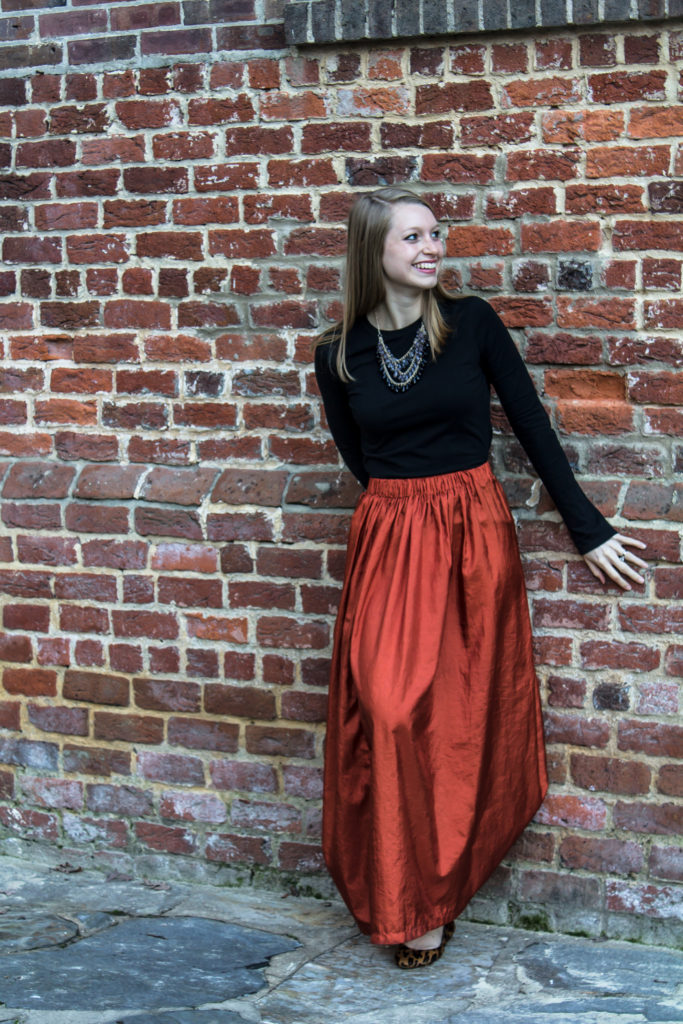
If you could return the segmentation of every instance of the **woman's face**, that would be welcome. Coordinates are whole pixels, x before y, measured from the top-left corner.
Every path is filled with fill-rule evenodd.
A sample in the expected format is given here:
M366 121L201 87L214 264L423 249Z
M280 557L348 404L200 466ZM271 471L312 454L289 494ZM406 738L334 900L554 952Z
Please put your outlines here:
M387 285L405 289L427 289L435 286L444 253L444 247L438 223L429 209L421 204L398 202L392 207L391 222L385 241L383 256L383 269Z

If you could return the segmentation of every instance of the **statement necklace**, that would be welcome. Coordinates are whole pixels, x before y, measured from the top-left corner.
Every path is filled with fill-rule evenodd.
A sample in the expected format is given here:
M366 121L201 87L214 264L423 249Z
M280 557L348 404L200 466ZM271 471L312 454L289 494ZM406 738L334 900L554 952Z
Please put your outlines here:
M421 320L416 335L408 351L401 357L395 357L387 347L382 336L379 326L377 327L378 341L376 351L381 375L386 385L394 392L404 392L419 380L426 364L429 351L428 335Z

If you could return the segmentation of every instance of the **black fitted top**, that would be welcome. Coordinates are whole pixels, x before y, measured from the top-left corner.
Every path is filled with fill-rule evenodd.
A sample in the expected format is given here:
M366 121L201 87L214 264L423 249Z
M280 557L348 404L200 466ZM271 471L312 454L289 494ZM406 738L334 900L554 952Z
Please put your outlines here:
M487 461L492 435L490 411L490 384L494 388L515 433L562 516L578 550L585 554L616 532L580 488L541 403L525 365L507 329L492 307L482 298L471 296L446 303L442 309L451 330L444 348L435 361L429 360L419 381L403 393L392 392L382 380L376 356L377 332L365 317L359 318L347 336L347 364L353 380L347 383L340 380L335 369L336 344L319 345L315 354L315 371L332 436L348 468L364 487L370 478L402 478L432 476L476 467ZM400 330L382 332L386 345L396 355L403 355L413 341L419 321Z

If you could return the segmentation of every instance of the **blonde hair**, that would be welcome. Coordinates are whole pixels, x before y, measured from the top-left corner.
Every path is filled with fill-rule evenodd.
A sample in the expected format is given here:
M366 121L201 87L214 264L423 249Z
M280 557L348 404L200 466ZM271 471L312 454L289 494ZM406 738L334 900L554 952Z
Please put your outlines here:
M385 240L391 224L392 208L397 203L422 205L434 213L427 201L407 188L387 187L360 196L352 206L348 220L348 236L342 320L323 331L316 340L316 345L338 342L336 360L337 373L343 381L352 380L346 361L346 347L347 335L358 318L372 312L385 300L385 287L383 269L383 256ZM422 317L428 337L433 360L443 348L449 329L438 305L438 300L456 298L438 283L434 287L424 292L422 300L423 308Z

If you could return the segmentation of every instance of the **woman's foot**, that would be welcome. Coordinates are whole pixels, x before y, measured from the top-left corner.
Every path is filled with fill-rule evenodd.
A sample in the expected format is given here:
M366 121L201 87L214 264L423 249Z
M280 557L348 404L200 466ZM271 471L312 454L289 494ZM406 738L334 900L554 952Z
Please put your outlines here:
M442 955L446 945L456 930L454 922L450 922L441 928L433 930L414 940L410 940L410 944L400 944L395 953L395 961L399 968L408 969L429 965L439 959ZM433 937L440 934L440 940L438 946L415 947L414 943L433 942Z
M438 948L441 943L443 932L443 926L427 932L423 935L412 940L407 941L403 944L411 949L417 950L421 950Z

